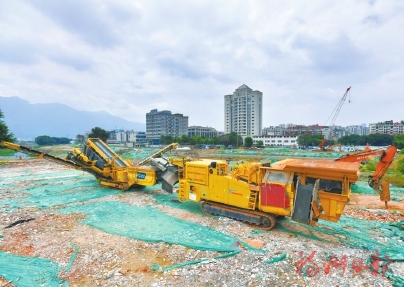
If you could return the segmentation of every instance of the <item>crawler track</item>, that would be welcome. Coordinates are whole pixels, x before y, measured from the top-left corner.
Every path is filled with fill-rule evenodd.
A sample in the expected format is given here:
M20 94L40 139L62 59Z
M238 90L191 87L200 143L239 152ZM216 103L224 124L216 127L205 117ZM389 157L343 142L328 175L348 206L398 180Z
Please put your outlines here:
M276 220L274 215L267 213L239 208L217 203L215 202L206 201L201 204L201 209L204 213L214 215L220 215L251 224L258 226L262 229L266 230L270 230L275 226Z

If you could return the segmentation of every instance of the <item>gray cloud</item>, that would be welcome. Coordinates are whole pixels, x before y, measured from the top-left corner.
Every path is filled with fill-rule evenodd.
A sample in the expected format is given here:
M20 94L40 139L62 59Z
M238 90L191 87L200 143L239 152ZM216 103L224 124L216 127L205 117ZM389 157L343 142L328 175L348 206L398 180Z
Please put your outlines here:
M145 122L145 114L152 109L166 109L190 116L190 124L211 126L223 130L223 95L231 93L243 83L264 93L264 126L275 125L282 123L323 124L348 86L352 85L352 102L344 104L337 122L342 125L366 123L388 119L401 120L404 67L404 41L399 36L404 25L403 6L400 1L353 1L347 0L327 2L317 0L287 1L179 1L142 1L136 2L121 0L110 1L94 0L84 1L17 0L0 4L0 96L18 96L33 103L60 102L81 110L96 111L103 110L132 121Z
M60 65L62 65L70 67L78 71L84 71L88 70L92 67L93 63L91 59L86 58L79 54L77 55L73 55L68 52L64 53L63 51L57 51L59 52L55 53L50 52L48 56L50 60Z
M84 41L92 45L109 48L121 43L121 40L118 36L115 27L110 24L126 22L133 17L138 17L134 10L129 7L125 8L118 5L112 6L102 2L96 1L82 1L78 0L66 1L39 0L37 1L26 1L47 17L68 31L79 36Z
M308 56L310 66L322 74L326 73L333 74L344 74L365 69L369 65L368 60L368 56L365 52L360 50L350 39L347 35L339 35L335 38L330 40L315 39L307 35L300 35L294 42L294 49L301 50Z
M31 65L39 61L39 56L37 47L28 42L24 41L4 41L0 40L1 51L0 52L0 62L12 64Z
M203 72L203 67L199 66L188 59L187 59L181 55L171 53L167 52L164 52L157 56L157 61L162 68L167 70L173 76L177 76L197 80L202 78L206 76L206 73Z

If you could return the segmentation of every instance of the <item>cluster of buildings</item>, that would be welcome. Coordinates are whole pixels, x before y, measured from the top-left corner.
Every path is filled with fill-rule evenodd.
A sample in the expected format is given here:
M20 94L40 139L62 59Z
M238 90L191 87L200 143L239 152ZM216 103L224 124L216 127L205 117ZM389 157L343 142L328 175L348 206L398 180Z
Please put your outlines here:
M231 94L224 96L224 132L220 132L211 127L193 126L188 126L188 116L178 113L173 113L167 110L161 111L154 109L146 114L146 132L126 131L120 130L110 131L109 143L120 142L130 142L136 145L159 145L160 137L163 136L181 137L183 135L194 136L198 135L205 138L219 137L224 134L235 132L244 138L248 136L252 136L254 144L261 140L265 146L296 146L298 135L305 134L313 134L329 135L331 126L311 125L282 124L275 126L263 127L262 119L263 95L260 91L254 90L243 84ZM334 126L332 133L334 138L339 138L343 136L355 134L360 135L365 135L374 133L391 134L404 134L404 121L399 122L387 121L382 123L355 125L345 127L339 126Z

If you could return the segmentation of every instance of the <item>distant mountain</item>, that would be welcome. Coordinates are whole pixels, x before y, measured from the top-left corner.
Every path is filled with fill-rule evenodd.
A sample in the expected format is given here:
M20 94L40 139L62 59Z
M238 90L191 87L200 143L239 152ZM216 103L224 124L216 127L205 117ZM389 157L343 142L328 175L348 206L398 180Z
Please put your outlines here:
M10 131L19 139L33 139L38 136L45 135L53 137L66 137L74 139L79 134L84 134L96 126L106 130L122 129L126 130L145 131L145 123L131 122L103 111L101 112L94 112L78 111L66 105L57 103L47 104L31 104L27 101L16 97L0 97L0 109L3 113L4 117L2 120L6 123Z

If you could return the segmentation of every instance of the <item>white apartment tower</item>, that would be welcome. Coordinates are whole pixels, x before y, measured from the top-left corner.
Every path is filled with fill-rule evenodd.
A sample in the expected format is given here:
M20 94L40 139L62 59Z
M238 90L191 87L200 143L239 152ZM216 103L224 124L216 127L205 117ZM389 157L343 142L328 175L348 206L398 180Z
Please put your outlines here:
M258 91L254 91L246 85L244 84L236 89L232 95L225 95L224 98L225 103L224 108L224 127L225 133L235 132L242 136L260 136L262 128L262 92Z

